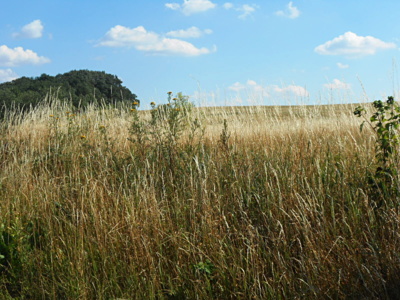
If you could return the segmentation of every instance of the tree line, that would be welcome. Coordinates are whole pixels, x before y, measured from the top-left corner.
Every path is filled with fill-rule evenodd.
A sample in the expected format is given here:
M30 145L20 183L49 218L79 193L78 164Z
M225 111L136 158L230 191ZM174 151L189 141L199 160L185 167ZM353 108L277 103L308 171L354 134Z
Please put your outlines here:
M84 107L91 103L100 101L107 104L129 101L134 101L139 102L136 95L123 85L121 80L115 75L108 74L103 71L74 70L69 72L52 76L44 74L38 77L22 77L12 81L0 84L0 99L3 108L10 107L26 110L44 100L47 94L55 95L59 99L69 101L76 107Z

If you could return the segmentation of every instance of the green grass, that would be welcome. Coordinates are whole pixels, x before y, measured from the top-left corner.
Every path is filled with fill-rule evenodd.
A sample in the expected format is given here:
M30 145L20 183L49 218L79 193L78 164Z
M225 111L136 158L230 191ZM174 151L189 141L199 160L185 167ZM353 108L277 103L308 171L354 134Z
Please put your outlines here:
M4 298L31 299L268 299L369 299L380 298L395 299L400 297L399 281L400 277L399 199L388 198L380 209L374 207L367 181L374 159L374 137L370 131L359 132L359 120L353 116L354 105L322 106L197 108L179 121L189 126L174 136L173 143L164 121L150 126L150 112L130 112L129 108L118 110L105 107L93 107L75 116L67 112L72 110L66 104L45 104L27 115L9 113L1 125L0 152L0 255L0 293ZM131 130L135 113L149 131L140 145ZM196 117L201 126L195 130L189 130Z

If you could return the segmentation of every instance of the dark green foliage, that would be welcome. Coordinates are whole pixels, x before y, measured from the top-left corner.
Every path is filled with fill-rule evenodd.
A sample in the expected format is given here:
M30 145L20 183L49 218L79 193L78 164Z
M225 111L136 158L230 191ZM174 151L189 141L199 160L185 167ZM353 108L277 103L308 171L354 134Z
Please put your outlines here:
M211 277L215 269L215 265L208 259L204 262L202 262L202 261L194 265L193 266L195 271L199 273L204 274L209 277Z
M386 102L379 100L373 101L373 107L375 111L369 119L366 118L366 110L360 106L355 109L354 114L359 117L363 117L364 120L360 126L361 131L363 128L364 124L368 124L376 134L376 152L375 156L376 162L376 169L373 175L369 179L370 183L377 192L380 199L377 203L378 207L383 204L383 199L393 193L397 194L400 192L397 185L397 181L399 161L398 155L399 153L399 134L400 112L400 108L397 102L395 102L393 97L389 96Z
M31 106L34 106L45 98L47 94L51 93L61 100L65 99L72 102L75 107L84 106L90 103L100 101L107 104L123 101L139 101L133 93L127 88L122 86L122 82L117 76L98 71L81 70L77 71L75 70L67 73L52 76L45 74L35 78L22 77L11 82L0 84L0 99L2 106L27 109Z
M11 298L20 296L22 294L29 295L29 291L26 291L22 285L23 280L31 278L31 275L35 273L33 266L31 266L27 260L36 249L40 249L44 235L40 230L36 221L23 221L18 219L7 227L4 223L0 223L0 284Z

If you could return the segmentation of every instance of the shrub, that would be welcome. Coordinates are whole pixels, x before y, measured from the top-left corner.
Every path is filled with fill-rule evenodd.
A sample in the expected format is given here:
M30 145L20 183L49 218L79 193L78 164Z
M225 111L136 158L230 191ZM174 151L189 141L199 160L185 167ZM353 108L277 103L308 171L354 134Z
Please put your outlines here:
M391 95L385 102L378 100L374 101L373 104L374 111L369 119L366 117L367 113L364 107L359 106L355 109L354 114L359 117L365 118L360 127L361 132L365 124L368 124L375 134L376 138L375 158L376 168L373 174L369 177L369 181L375 191L376 190L379 194L381 199L377 204L381 207L383 198L384 198L393 194L398 195L399 191L398 180L397 181L399 162L399 134L400 112L400 108L398 104Z

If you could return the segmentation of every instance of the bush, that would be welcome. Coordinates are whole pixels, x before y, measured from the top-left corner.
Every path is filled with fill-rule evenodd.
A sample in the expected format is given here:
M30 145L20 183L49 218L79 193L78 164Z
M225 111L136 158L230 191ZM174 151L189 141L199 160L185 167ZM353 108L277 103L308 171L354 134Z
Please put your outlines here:
M375 134L376 138L375 147L375 158L376 168L372 175L369 177L369 181L374 190L379 194L380 201L377 202L378 207L382 205L385 197L393 195L399 195L398 175L399 159L399 134L400 112L400 107L393 97L389 96L386 102L379 100L373 102L374 111L369 119L366 117L367 113L364 107L359 106L355 109L354 114L359 117L365 118L360 127L361 132L365 124L369 125Z

